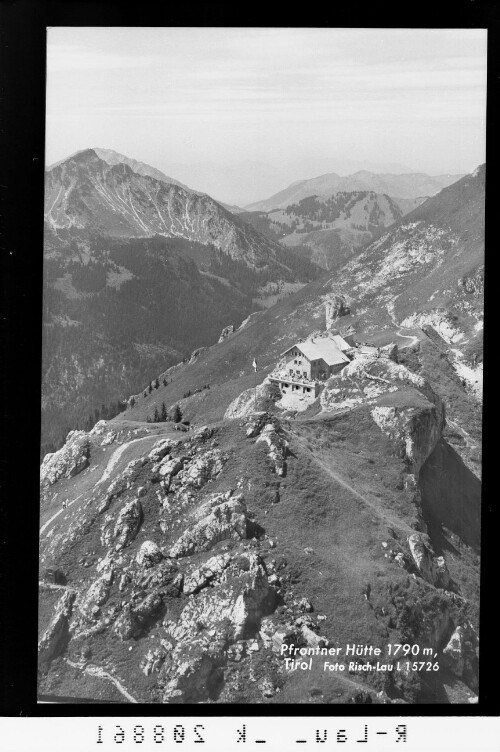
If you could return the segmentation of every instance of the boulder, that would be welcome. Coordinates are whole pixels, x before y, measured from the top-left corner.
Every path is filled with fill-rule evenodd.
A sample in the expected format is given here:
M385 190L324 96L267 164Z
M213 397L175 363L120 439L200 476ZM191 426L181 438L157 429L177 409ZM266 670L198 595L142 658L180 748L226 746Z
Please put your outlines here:
M160 562L163 557L161 550L155 542L147 540L142 543L136 557L136 562L141 566L150 567Z

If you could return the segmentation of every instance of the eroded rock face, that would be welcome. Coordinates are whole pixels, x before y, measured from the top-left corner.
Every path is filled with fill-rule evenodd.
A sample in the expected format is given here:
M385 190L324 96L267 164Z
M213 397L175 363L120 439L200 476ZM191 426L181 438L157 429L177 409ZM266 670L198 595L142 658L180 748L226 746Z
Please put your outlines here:
M371 414L373 419L383 432L393 440L399 448L401 456L405 457L408 463L408 473L417 474L424 463L434 449L442 434L445 423L444 407L442 401L437 399L435 404L428 403L428 407L411 407L377 406L372 409Z
M77 594L73 591L67 590L61 598L56 607L55 614L49 626L44 633L41 638L38 645L38 654L40 662L48 662L57 655L64 649L69 638L69 620L71 616L74 602Z
M350 314L350 308L347 304L344 296L339 294L335 294L331 293L325 300L326 312L326 329L331 329L338 318Z
M83 470L89 465L90 452L90 446L88 434L82 431L71 431L68 435L66 442L62 448L56 452L47 454L42 463L40 470L41 484L52 485L62 478L69 478L75 476Z
M219 541L230 538L245 538L247 534L247 509L243 497L239 495L214 507L210 513L194 525L186 530L171 549L170 554L171 558L178 558L202 551L208 551Z
M408 538L409 547L414 561L418 571L421 577L431 584L444 589L449 589L451 581L444 557L436 557L433 550L428 536L421 533L415 533Z

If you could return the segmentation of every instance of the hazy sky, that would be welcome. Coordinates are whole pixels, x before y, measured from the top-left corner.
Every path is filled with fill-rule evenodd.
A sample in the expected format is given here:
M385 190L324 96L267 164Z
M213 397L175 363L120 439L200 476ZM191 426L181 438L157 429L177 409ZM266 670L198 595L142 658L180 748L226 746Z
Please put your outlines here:
M282 29L222 28L59 28L48 29L47 118L47 165L78 150L94 146L110 148L147 163L219 199L242 204L264 198L295 180L334 171L346 174L357 169L425 171L431 174L469 172L485 160L486 30Z

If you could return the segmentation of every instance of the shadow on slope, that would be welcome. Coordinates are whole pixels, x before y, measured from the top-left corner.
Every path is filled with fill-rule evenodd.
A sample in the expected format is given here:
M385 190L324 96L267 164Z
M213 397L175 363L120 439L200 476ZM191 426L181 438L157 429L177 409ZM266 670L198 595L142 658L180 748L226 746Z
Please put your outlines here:
M477 477L469 470L457 453L445 440L441 439L421 469L419 478L422 495L422 509L433 538L439 547L441 524L460 537L466 544L478 549L480 544L480 520L481 484Z

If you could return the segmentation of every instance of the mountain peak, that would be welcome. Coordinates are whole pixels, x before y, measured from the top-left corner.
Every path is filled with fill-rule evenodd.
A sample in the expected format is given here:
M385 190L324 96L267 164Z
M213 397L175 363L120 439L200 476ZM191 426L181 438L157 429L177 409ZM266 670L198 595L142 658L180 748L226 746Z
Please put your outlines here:
M111 167L122 164L127 165L135 173L142 176L147 176L162 182L179 186L185 190L200 195L204 195L200 192L194 191L179 181L169 176L148 164L134 159L113 150L100 147L91 147L74 153L66 158L55 163L48 167L46 171L51 171L52 169L72 160L75 160L81 163L96 157L106 163Z

